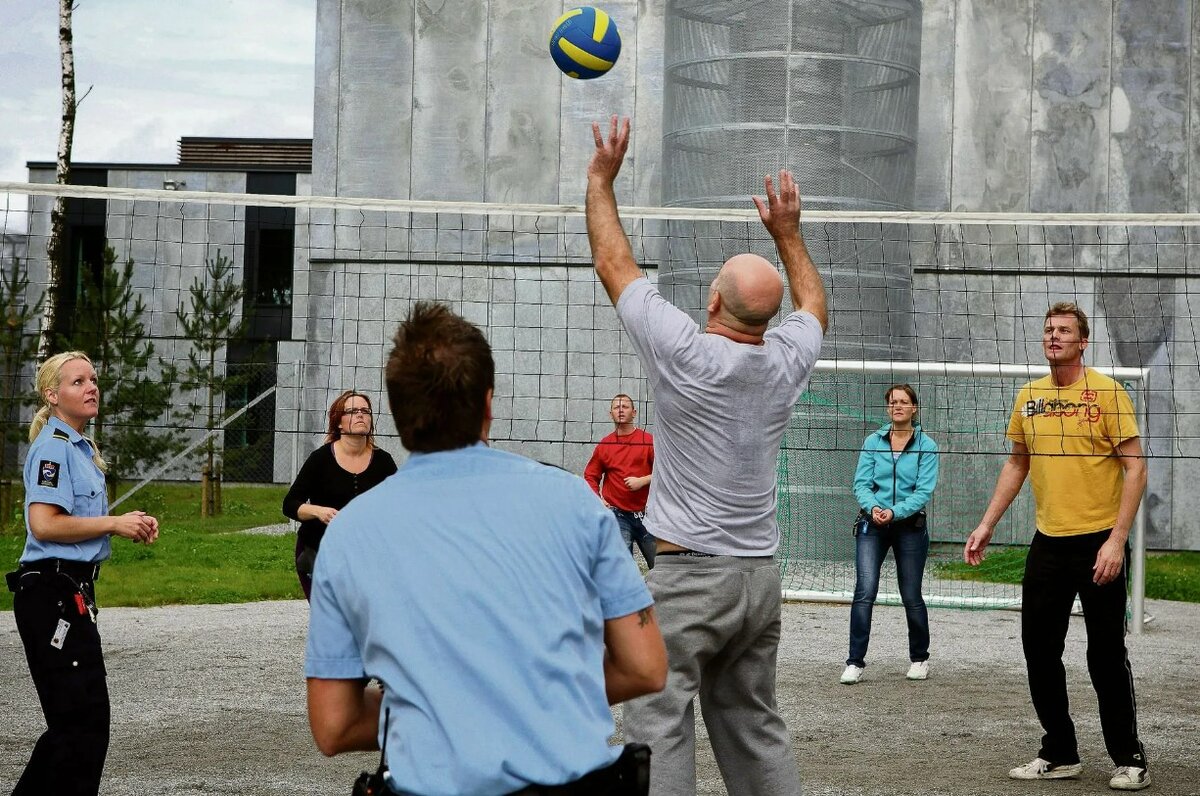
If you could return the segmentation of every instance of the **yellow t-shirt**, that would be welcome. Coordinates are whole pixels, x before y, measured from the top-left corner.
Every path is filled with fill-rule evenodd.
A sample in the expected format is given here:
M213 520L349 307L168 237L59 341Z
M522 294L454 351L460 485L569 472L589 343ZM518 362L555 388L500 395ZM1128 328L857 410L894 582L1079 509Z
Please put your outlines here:
M1139 436L1133 405L1124 388L1111 378L1087 367L1082 378L1072 385L1056 388L1050 375L1029 383L1019 390L1006 436L1012 441L1025 444L1030 453L1030 470L1038 530L1050 536L1074 536L1112 528L1117 518L1125 471L1114 450L1121 442Z

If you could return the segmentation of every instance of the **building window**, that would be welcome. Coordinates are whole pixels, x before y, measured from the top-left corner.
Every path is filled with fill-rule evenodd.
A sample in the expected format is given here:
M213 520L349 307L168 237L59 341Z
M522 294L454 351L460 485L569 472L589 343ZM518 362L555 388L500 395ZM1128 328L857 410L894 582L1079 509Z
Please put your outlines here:
M294 263L295 210L291 208L250 206L246 208L245 227L245 310L249 320L248 337L257 340L276 340L290 338ZM247 174L247 192L260 194L295 195L295 173L252 172Z

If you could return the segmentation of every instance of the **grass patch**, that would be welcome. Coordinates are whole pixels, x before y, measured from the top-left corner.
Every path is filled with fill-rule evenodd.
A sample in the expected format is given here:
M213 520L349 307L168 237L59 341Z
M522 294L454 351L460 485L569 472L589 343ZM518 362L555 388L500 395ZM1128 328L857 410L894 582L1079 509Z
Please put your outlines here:
M114 511L141 509L159 518L161 533L158 542L149 546L136 545L122 538L112 539L112 558L105 564L96 586L100 606L145 606L250 602L260 600L302 598L302 594L294 571L292 535L272 536L238 534L238 530L284 522L280 509L286 486L226 486L223 491L224 514L211 519L199 516L199 484L158 484L147 487ZM25 543L24 526L10 523L8 531L0 536L0 561L5 571L14 568ZM12 594L0 588L0 609L11 610Z
M937 563L935 572L938 577L957 580L1011 584L1018 584L1022 581L1027 551L1025 547L1005 547L990 550L979 566L971 566L960 560Z
M1146 559L1146 598L1194 602L1200 602L1200 552L1187 551L1167 553L1148 553ZM938 577L962 580L1017 584L1021 583L1027 548L1006 548L990 552L979 567L972 567L962 562L950 562L938 564L936 570Z
M1146 569L1146 595L1151 598L1192 602L1200 602L1200 552L1189 552L1148 554Z

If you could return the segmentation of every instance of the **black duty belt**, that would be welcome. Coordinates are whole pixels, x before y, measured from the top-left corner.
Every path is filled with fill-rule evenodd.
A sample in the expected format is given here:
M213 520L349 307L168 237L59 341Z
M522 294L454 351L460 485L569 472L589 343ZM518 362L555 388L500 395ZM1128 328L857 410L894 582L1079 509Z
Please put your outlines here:
M646 744L626 744L622 753L614 763L585 775L578 780L561 785L549 786L532 785L509 796L645 796L649 791L650 749Z
M97 579L100 571L100 564L53 558L48 559L40 559L23 563L19 566L19 573L35 572L43 574L65 574L78 582L93 581Z

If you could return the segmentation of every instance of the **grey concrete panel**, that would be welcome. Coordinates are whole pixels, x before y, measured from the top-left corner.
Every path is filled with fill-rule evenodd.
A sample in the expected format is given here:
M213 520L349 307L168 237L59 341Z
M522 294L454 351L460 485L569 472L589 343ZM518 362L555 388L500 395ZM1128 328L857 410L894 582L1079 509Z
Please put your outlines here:
M342 6L340 51L341 67L338 83L337 194L377 198L406 198L410 197L414 28L415 14L412 2L382 3L371 0L346 0Z
M1111 17L1094 13L1097 6L1094 0L1033 0L1033 89L1031 97L1032 155L1029 209L1033 212L1074 212L1103 211L1106 206L1109 144ZM1079 24L1082 18L1090 19L1088 25Z
M1200 437L1190 428L1200 413L1200 372L1194 367L1176 368L1173 377L1174 417L1177 425L1168 454L1182 458L1172 463L1168 494L1171 513L1166 539L1159 537L1160 546L1169 549L1200 550L1200 490L1196 490L1196 461L1200 456ZM1159 464L1158 460L1150 460L1151 472Z
M921 70L919 112L919 137L916 158L914 207L921 210L945 211L950 209L951 176L951 156L954 134L955 46L956 0L925 0L922 11Z
M602 77L590 80L579 80L562 75L554 66L548 54L544 63L560 81L561 114L558 203L574 204L583 202L586 186L586 168L594 149L591 123L597 121L603 122L606 137L610 116L632 117L637 107L636 99L640 66L638 59L637 31L638 0L614 0L603 5L622 36L622 53L616 65ZM619 201L624 204L634 204L634 175L638 168L636 161L638 148L632 141L617 186ZM661 109L658 127L654 126L652 118L648 118L646 129L642 130L640 117L631 121L637 128L637 136L646 136L649 144L661 146Z
M341 45L343 34L341 19L342 0L318 0L316 4L316 35L314 92L312 190L313 195L328 196L337 195L339 155L338 143L341 106L339 100L341 73Z
M477 0L448 0L439 4L416 2L416 32L413 55L414 72L421 77L413 82L412 140L413 162L411 196L419 199L477 201L482 198L487 167L484 145L486 106L480 100L484 93L488 68L488 3Z
M1187 120L1190 56L1191 0L1115 0L1113 63L1112 132L1114 148L1110 186L1110 210L1117 212L1179 212L1187 207Z
M561 0L501 0L489 3L491 19L489 37L493 45L489 55L486 101L489 111L486 146L488 167L484 199L490 202L558 202L559 170L561 74L549 59L548 48L550 26L563 10Z
M960 0L955 46L954 106L956 136L952 148L953 172L951 208L955 210L1018 212L1028 210L1030 150L1030 20L1028 0Z
M635 75L633 118L637 134L631 143L634 185L631 203L642 206L662 205L662 130L664 39L664 23L665 3L652 3L642 2L634 5L635 23L626 35L622 59L636 58L635 63L626 62L623 66Z
M1190 61L1189 68L1190 82L1187 88L1189 98L1188 117L1190 121L1187 131L1188 151L1188 195L1187 212L1200 212L1200 135L1195 134L1195 120L1200 119L1200 46L1196 46L1200 39L1200 14L1194 1L1191 19L1189 55Z

